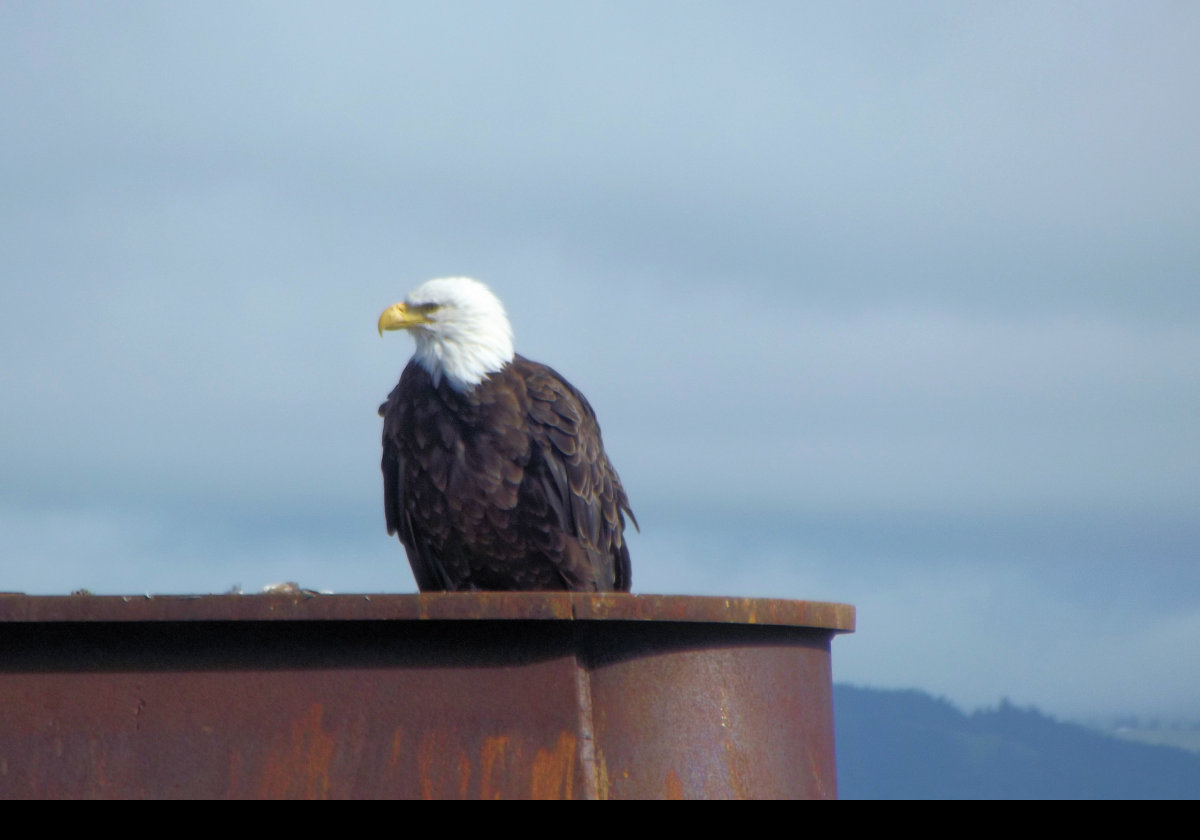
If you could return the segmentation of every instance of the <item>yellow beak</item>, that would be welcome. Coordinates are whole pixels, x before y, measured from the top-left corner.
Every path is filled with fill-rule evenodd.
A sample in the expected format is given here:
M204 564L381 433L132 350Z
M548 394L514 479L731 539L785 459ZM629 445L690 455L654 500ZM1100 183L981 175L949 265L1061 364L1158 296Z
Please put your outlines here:
M378 330L381 337L384 330L390 331L411 328L420 324L429 323L429 319L422 312L410 310L405 303L397 303L384 310L378 319Z

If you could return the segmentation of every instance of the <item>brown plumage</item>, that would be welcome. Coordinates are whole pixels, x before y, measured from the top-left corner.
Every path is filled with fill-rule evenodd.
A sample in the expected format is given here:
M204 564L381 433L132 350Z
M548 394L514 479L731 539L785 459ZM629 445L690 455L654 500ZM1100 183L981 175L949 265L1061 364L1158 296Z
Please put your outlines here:
M594 412L584 396L550 368L517 355L471 387L457 387L444 376L433 376L415 356L382 407L384 503L388 534L397 534L405 549L420 590L514 590L629 591L631 582L630 557L624 537L625 513L636 523L620 481L606 455Z

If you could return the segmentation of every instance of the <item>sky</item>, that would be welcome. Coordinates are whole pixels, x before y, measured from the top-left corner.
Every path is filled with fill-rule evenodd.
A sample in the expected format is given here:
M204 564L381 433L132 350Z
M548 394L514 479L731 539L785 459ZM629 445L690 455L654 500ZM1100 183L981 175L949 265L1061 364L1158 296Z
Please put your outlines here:
M337 592L415 591L401 546L383 530L377 409L413 350L406 335L376 335L378 313L428 277L469 274L487 282L507 305L521 354L553 365L590 398L642 529L631 537L635 592L823 599L856 604L859 630L834 642L834 679L874 687L919 687L971 709L1008 700L1072 719L1128 714L1200 720L1200 6L1184 2L842 3L790 2L106 3L9 0L0 9L0 587L33 594L253 591L280 580Z

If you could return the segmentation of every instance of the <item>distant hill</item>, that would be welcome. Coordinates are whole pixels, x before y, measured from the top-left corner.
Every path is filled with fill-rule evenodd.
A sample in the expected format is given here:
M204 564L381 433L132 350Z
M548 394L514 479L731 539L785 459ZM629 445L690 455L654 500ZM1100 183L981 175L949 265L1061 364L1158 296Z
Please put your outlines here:
M839 796L848 799L1200 799L1200 756L1178 749L1137 743L1110 737L1078 725L1058 722L1035 709L1021 709L1004 702L997 708L965 714L947 702L916 690L886 691L839 685L834 687Z

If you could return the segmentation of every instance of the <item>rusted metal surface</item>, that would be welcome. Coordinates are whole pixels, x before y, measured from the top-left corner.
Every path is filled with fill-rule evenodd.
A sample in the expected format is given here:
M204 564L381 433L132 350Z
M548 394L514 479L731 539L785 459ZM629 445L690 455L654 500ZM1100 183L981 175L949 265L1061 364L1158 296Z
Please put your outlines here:
M852 606L778 600L541 593L489 593L444 595L128 597L0 597L0 797L578 798L827 797L835 796L830 637L854 629Z

